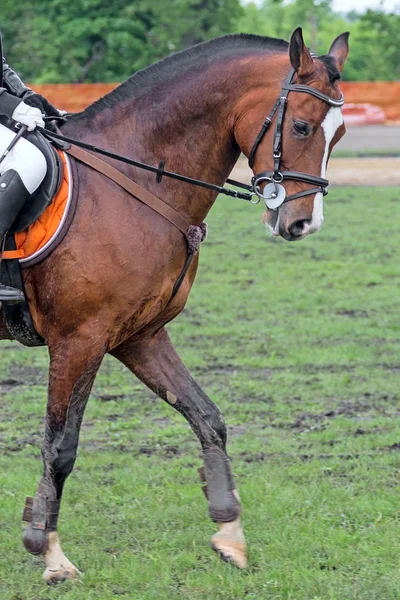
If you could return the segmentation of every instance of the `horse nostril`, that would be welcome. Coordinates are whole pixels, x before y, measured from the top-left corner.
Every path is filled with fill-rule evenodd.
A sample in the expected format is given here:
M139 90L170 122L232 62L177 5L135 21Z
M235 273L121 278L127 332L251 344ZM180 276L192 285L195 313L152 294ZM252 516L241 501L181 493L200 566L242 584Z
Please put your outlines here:
M288 231L292 237L298 237L302 236L307 228L307 227L311 222L312 221L308 219L304 219L302 220L298 220L291 224Z

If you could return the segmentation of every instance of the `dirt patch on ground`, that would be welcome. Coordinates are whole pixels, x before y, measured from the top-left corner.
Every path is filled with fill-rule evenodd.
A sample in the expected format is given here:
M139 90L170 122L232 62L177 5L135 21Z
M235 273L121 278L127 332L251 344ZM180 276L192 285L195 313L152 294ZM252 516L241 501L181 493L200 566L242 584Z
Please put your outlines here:
M333 459L350 460L357 459L361 456L359 453L347 454L336 454L330 453L324 454L314 453L308 454L294 453L256 453L252 454L247 452L243 452L238 456L246 463L261 463L282 460L287 463L309 462L315 460L329 460ZM364 456L371 455L369 452L362 455ZM381 451L386 451L383 447Z
M368 420L368 413L372 413L390 417L397 416L397 412L392 410L394 406L396 409L397 400L396 396L364 394L362 398L351 401L345 401L341 403L334 409L324 411L320 413L304 412L297 414L295 421L288 423L282 423L274 424L274 426L290 429L301 432L324 428L324 427L330 419L341 416L361 421ZM359 428L354 432L354 435L363 435L369 433L376 433L376 431Z
M8 368L8 380L14 382L13 386L18 385L47 385L47 372L43 369L39 367L33 366L24 365L16 363Z
M400 185L400 158L389 158L383 157L371 158L332 158L329 163L327 176L332 186L395 186ZM251 179L252 173L248 166L246 158L240 158L231 175L232 178L240 181L247 182Z

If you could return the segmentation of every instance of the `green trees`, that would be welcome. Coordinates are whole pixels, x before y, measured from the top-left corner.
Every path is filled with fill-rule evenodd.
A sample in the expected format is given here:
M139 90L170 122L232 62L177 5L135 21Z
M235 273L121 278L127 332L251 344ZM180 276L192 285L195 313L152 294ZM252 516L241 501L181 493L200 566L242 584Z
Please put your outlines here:
M261 3L240 4L240 0L133 0L19 0L0 0L0 28L3 33L7 61L26 79L40 83L71 82L111 82L123 80L135 71L169 54L201 41L230 32L246 32L288 39L292 31L299 25L303 26L308 44L316 53L325 53L334 37L345 30L351 31L351 50L344 75L345 79L359 80L400 79L400 13L387 14L381 10L367 10L361 15L354 13L344 16L333 12L331 0L265 0Z
M244 6L243 15L236 21L235 30L280 37L287 39L298 24L302 26L308 44L314 52L321 54L326 53L332 40L343 31L350 31L350 51L344 74L344 79L353 80L395 80L400 78L400 12L386 13L381 9L373 10L369 9L362 14L352 13L345 16L333 12L331 0L292 0L286 4L279 0L264 0L259 6L252 2Z
M351 60L348 61L346 76L348 80L400 80L400 12L389 14L385 13L381 10L367 10L360 18L354 17L351 24L352 40Z
M238 0L127 0L72 0L68 3L64 0L1 0L0 13L0 27L3 33L6 58L22 76L38 83L97 81L105 82L123 80L135 71L171 53L196 43L231 31L242 10Z

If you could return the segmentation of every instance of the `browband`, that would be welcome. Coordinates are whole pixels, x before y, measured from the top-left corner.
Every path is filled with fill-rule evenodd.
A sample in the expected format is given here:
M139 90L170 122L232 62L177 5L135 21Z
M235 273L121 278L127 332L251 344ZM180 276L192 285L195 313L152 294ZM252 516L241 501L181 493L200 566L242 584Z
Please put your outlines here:
M291 91L307 93L316 97L324 101L332 106L340 107L344 105L344 97L342 93L340 99L335 99L314 88L313 87L301 84L283 84L282 89L287 91Z

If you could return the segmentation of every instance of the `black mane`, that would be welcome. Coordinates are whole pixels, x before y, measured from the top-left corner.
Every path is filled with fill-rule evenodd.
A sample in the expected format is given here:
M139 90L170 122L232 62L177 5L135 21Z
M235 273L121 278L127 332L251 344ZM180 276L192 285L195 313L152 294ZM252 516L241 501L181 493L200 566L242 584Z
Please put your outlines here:
M337 81L341 79L341 74L337 67L335 59L329 55L318 56L319 60L324 63L328 73L329 81L332 85Z
M178 67L181 73L207 66L217 58L233 57L245 51L252 52L287 52L288 44L285 40L249 34L235 34L219 37L199 44L165 58L133 75L115 89L89 106L85 110L70 117L68 121L95 116L102 111L129 97L139 97L152 89L156 85L176 77Z

